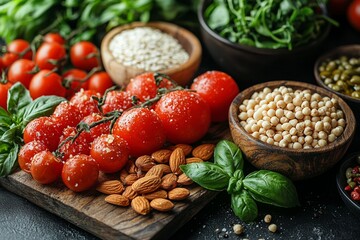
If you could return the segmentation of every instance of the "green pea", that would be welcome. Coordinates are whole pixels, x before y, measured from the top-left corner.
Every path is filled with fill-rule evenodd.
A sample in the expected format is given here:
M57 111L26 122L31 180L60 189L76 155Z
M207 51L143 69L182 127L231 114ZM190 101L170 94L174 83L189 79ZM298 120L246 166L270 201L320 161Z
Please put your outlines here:
M356 84L360 84L360 76L356 75L355 75L351 77L350 82Z
M323 79L327 78L331 76L331 72L327 71L321 71L320 74L319 74L322 79Z
M355 98L360 98L360 91L356 91L352 92L351 96Z
M328 85L332 83L334 81L330 78L326 78L324 81L325 84Z

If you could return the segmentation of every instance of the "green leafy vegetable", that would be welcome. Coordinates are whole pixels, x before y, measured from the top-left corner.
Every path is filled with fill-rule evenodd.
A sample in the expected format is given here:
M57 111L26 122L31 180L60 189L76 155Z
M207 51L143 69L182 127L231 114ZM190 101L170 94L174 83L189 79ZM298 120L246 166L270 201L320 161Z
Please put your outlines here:
M236 216L240 218L242 220L246 222L254 221L258 214L258 210L256 202L255 202L250 194L246 191L242 191L238 193L236 193L231 195L231 206Z
M215 149L214 152L214 163L221 167L225 171L230 175L234 173L236 169L243 169L243 165L244 163L240 149L233 143L227 140L222 140L217 144ZM229 159L233 159L230 162Z

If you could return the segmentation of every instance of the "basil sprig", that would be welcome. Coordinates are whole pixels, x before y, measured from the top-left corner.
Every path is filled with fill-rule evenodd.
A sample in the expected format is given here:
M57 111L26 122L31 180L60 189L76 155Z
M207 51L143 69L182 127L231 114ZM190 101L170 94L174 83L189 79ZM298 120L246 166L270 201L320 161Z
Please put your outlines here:
M28 90L20 83L16 83L9 89L7 103L7 107L8 111L0 107L0 177L6 176L12 172L17 165L17 158L20 147L23 143L23 132L27 124L32 120L39 117L49 115L53 112L56 106L61 102L67 100L57 96L43 96L33 100L31 98Z
M219 191L226 190L231 196L231 206L236 216L246 222L254 221L258 214L258 210L256 201L263 203L286 208L294 207L300 205L296 189L290 179L276 172L265 170L255 171L245 176L243 170L244 162L241 151L234 143L226 140L222 140L217 145L214 152L214 163L206 162L189 164L180 166L184 173L195 182L206 189Z

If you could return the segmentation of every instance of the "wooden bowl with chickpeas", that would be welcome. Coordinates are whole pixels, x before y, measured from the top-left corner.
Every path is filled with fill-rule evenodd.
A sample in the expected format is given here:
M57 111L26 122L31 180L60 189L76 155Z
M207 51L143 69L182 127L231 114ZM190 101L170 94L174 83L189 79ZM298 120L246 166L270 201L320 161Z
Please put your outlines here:
M233 101L229 110L229 122L231 134L234 141L242 150L247 160L255 167L274 171L284 174L293 180L301 180L310 178L321 174L330 168L344 156L354 136L356 121L353 113L347 104L335 94L320 87L306 83L291 81L271 81L252 86L241 92Z

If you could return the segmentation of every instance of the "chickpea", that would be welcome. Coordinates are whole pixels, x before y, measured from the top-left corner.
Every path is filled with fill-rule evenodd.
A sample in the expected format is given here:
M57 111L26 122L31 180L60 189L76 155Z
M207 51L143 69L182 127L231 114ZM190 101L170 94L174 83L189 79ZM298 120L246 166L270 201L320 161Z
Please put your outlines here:
M311 111L309 107L304 107L302 111L303 115L307 116L311 115Z
M255 132L259 131L260 127L259 126L254 124L254 125L251 126L251 132Z
M274 116L272 118L271 116L270 123L273 125L271 126L276 126L279 122L279 121L278 117Z
M322 131L324 129L324 125L322 121L317 121L315 124L315 131Z
M303 136L300 136L300 138L299 136L297 140L300 144L304 144L305 142L304 138L305 139Z
M340 126L344 128L346 124L346 123L345 119L341 118L338 120L338 126Z
M298 124L298 120L297 119L293 119L288 122L294 127Z
M274 145L274 140L273 139L269 137L270 138L267 138L266 142L269 144Z
M280 118L279 119L284 116L284 112L283 109L277 109L275 113L276 117Z
M248 118L248 116L247 112L241 112L239 115L239 119L241 120L245 120L244 121Z
M280 123L283 123L281 124L286 123L290 120L289 119L283 116L283 117L280 118Z
M262 123L262 127L266 130L267 130L271 128L271 123L267 121L265 121Z
M247 125L243 126L245 130L245 131L250 132L251 132L251 125L249 124L245 124Z
M260 133L258 132L254 132L251 134L254 138L259 139Z
M282 100L281 100L277 102L276 105L278 108L283 109L286 107L286 102Z
M309 101L304 101L303 103L302 101L301 107L304 108L311 106L310 105Z
M328 138L328 134L325 132L324 131L320 131L318 134L318 137L321 139L326 140Z
M273 138L275 134L275 132L274 131L270 129L271 130L267 130L266 133L266 134L269 138Z
M324 139L320 139L318 142L318 146L323 147L327 145L327 141Z
M275 136L273 137L276 142L280 142L282 140L283 136L282 135L277 133L278 134L273 135Z
M253 109L249 109L248 111L247 109L247 113L248 117L253 117L254 111Z
M337 137L336 138L335 134L332 134L332 133L328 135L328 142L329 142L331 143L335 141Z
M296 142L294 143L293 144L293 148L296 149L301 149L302 148L302 144L298 143L300 142Z

